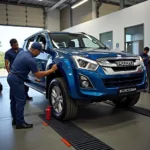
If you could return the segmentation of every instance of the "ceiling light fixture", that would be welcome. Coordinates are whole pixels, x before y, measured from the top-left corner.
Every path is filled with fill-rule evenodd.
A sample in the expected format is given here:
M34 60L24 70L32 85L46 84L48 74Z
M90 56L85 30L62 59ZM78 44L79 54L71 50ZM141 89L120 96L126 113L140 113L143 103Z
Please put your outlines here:
M82 0L82 1L76 4L71 7L73 9L83 4L89 0Z

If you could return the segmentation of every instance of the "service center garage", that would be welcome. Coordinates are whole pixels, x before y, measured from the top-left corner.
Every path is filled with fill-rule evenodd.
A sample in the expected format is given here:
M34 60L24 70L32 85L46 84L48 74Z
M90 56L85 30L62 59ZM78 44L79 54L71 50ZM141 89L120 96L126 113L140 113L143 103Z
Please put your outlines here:
M149 10L150 4L150 0L1 0L0 3L0 105L0 150L30 150L34 149L39 150L75 150L150 150L150 145L149 143L150 135L149 129L150 125L150 42L149 38L150 32Z

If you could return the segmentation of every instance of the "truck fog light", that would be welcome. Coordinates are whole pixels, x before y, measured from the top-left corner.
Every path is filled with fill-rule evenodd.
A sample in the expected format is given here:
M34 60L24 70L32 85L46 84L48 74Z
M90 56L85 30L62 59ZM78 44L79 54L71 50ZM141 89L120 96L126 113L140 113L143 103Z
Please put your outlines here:
M80 78L82 81L85 80L87 80L87 78L81 75Z
M80 83L80 87L83 88L93 88L93 87L92 83L91 83L89 78L83 75L79 74Z
M82 87L87 88L89 87L89 82L87 81L82 81Z

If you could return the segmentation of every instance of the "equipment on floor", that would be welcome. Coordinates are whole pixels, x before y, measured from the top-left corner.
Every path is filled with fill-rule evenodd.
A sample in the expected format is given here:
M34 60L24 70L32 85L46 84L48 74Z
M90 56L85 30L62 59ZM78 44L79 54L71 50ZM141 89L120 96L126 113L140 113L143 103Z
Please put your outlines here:
M45 115L46 120L51 120L51 116L52 110L51 112L52 108L53 107L49 106L46 108L46 117Z

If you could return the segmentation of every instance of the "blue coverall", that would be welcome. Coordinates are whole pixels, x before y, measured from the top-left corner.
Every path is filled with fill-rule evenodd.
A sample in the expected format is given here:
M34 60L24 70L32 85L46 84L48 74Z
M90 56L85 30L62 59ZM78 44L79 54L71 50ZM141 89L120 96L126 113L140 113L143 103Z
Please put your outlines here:
M20 48L19 47L18 52L15 52L12 48L8 50L7 50L5 54L5 60L9 60L10 64L10 70L11 68L11 67L15 59L19 52L23 51L24 50ZM26 98L30 97L28 95L29 88L26 86L25 85L26 97ZM11 90L10 92L10 100L11 98Z
M25 122L24 117L24 108L26 100L25 88L24 84L24 80L27 78L30 71L33 73L38 72L38 70L35 59L33 57L32 53L29 51L21 51L17 56L13 64L12 65L10 72L7 78L8 83L12 92L11 93L12 97L11 102L11 111L13 119L16 120L16 125L20 125L24 123Z
M20 48L19 47L18 52L15 52L12 48L8 50L7 50L5 54L5 60L9 60L10 64L10 69L16 57L20 51L22 51L24 50Z
M150 91L150 68L148 66L149 58L148 54L141 53L140 55L144 60L143 61L147 71L147 75L148 83L148 91Z

